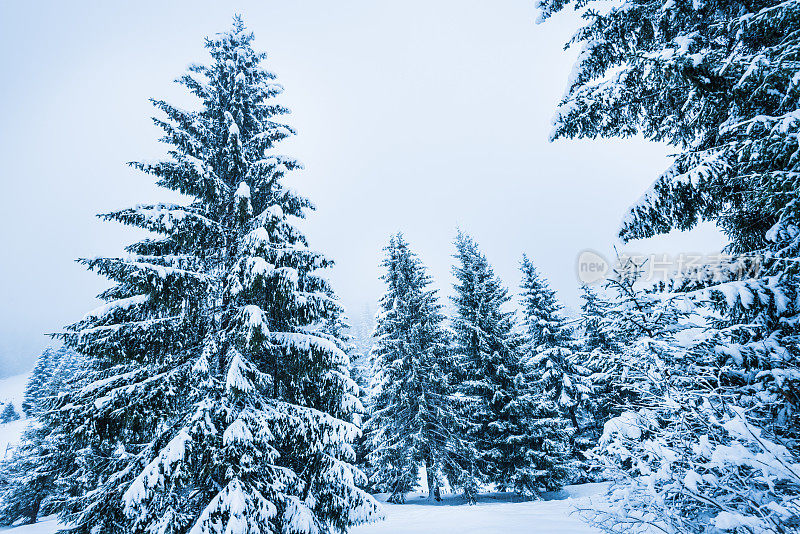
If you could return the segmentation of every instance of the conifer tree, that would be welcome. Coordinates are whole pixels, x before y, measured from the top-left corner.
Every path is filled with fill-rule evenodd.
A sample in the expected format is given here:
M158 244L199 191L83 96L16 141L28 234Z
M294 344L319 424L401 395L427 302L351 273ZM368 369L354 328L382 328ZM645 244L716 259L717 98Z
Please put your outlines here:
M581 288L581 311L580 330L581 334L580 345L582 350L590 353L595 350L604 351L610 351L615 349L612 338L608 330L606 315L608 308L608 302L602 299L593 287L583 284Z
M2 463L2 476L6 482L0 494L0 525L10 525L22 519L26 523L35 523L39 517L58 512L64 497L63 488L60 483L62 475L75 467L69 448L69 443L66 435L59 426L54 424L55 419L52 413L42 411L37 416L37 420L26 429L10 458Z
M622 321L630 322L627 339L616 367L609 370L616 393L617 415L607 420L595 454L615 480L608 495L609 506L588 512L594 523L610 532L649 532L653 524L684 532L793 532L799 510L796 500L800 479L794 467L794 453L786 444L775 440L775 435L753 424L754 418L745 412L735 394L737 389L719 379L725 376L725 351L735 350L735 344L723 344L728 328L717 330L712 319L716 314L694 303L698 296L657 286L646 291L625 281L615 285L621 294L610 310ZM699 509L711 519L700 519Z
M53 490L53 477L49 477L40 468L44 462L42 461L46 453L45 441L46 435L29 429L22 437L21 442L14 450L10 459L4 460L0 466L3 483L0 487L0 525L9 526L21 520L27 524L33 524L39 519L42 502Z
M51 379L54 369L57 365L57 356L54 348L48 346L38 357L30 378L26 385L22 406L23 411L27 417L35 416L34 407L38 399L42 397L42 393Z
M609 301L599 296L595 288L583 284L581 296L582 301L579 331L579 343L582 354L583 365L588 373L587 383L591 392L585 406L590 416L581 438L585 447L590 447L595 445L605 422L619 413L619 399L614 396L617 386L613 379L613 371L621 368L622 357L621 352L622 347L615 339L613 335L612 307Z
M58 512L65 497L61 478L75 468L74 458L69 451L70 442L64 428L59 423L57 408L60 396L66 396L82 383L82 357L63 346L56 349L47 347L40 356L26 388L27 415L34 420L22 434L21 441L12 454L2 465L2 477L6 482L0 494L0 524L9 525L22 519L29 523L35 523L40 515L48 515Z
M0 411L0 423L7 423L18 420L20 419L20 415L17 413L16 409L11 401L10 401L3 405L2 411Z
M373 479L390 493L389 502L403 502L405 494L417 487L420 466L425 466L430 499L434 497L442 472L451 471L452 432L455 416L451 395L450 376L451 372L447 336L443 326L444 320L435 290L430 288L431 280L420 260L411 250L400 233L390 239L382 266L387 270L383 277L388 289L381 300L372 355L375 379L370 406L370 426L373 438L371 460L374 467Z
M677 147L676 159L632 208L623 222L619 235L626 241L693 227L702 220L713 221L728 238L727 252L740 255L653 293L655 309L682 293L682 307L701 318L702 342L686 345L685 336L675 337L678 322L667 321L667 330L652 329L638 309L623 309L621 333L652 362L642 384L665 385L643 408L659 415L641 447L633 440L618 458L644 453L646 461L636 464L639 471L651 473L641 487L626 484L617 525L640 525L653 521L685 532L706 532L710 528L774 532L798 523L797 477L779 466L800 463L798 405L800 354L797 343L798 247L797 157L800 99L800 36L796 30L800 16L799 1L670 1L644 0L613 8L593 1L572 3L585 12L586 23L571 42L584 47L556 119L554 137L628 136L636 134ZM544 19L566 7L570 0L539 0ZM630 461L621 465L630 476Z
M513 331L513 314L505 308L510 300L508 293L473 239L459 231L456 241L456 264L453 269L456 280L454 297L455 315L452 321L454 356L458 365L458 393L464 400L461 413L462 433L458 445L459 471L451 476L463 490L468 500L474 501L480 482L493 482L502 488L511 488L518 492L530 494L538 492L532 466L534 439L529 433L528 422L530 407L525 374L519 354L519 342Z
M205 40L211 62L192 66L178 81L197 99L196 108L182 109L157 99L152 102L163 115L155 120L169 149L166 160L131 165L157 178L159 185L187 196L188 202L143 205L106 214L103 218L142 228L158 235L130 245L126 257L83 259L87 266L115 283L100 296L107 303L67 329L62 339L89 359L91 382L66 399L60 411L79 467L65 478L71 496L63 516L74 532L232 534L338 532L376 516L377 503L355 485L362 475L353 466L352 442L359 430L351 423L359 404L343 341L339 336L341 308L327 281L317 272L332 262L311 248L294 224L313 204L283 185L284 176L301 165L294 159L274 153L275 144L294 133L278 119L288 110L273 100L283 89L264 68L265 54L252 49L253 36L237 16L232 29Z
M541 276L527 256L523 256L521 267L522 274L521 293L523 351L531 379L532 431L536 446L533 456L536 487L552 492L577 477L577 466L574 456L572 439L582 431L581 421L586 421L581 410L590 391L586 384L586 372L574 362L572 332L561 312L562 308L546 280Z
M655 141L665 141L680 149L673 164L658 178L625 217L619 235L625 240L644 238L671 231L691 229L701 220L713 221L729 237L728 252L746 257L733 262L720 261L715 274L702 282L715 306L730 319L728 327L737 328L737 342L763 373L758 387L774 391L776 401L760 424L780 423L773 430L793 437L800 425L787 414L798 413L795 394L798 382L775 377L797 368L794 322L781 319L794 316L793 296L797 291L798 216L796 206L797 160L793 146L800 124L796 117L800 104L797 60L800 56L800 37L794 32L800 11L797 2L678 1L667 4L655 0L637 2L634 9L593 10L594 2L575 2L576 9L587 9L587 23L577 34L571 44L584 46L556 119L554 137L628 136L638 132ZM565 8L571 1L539 0L543 19Z

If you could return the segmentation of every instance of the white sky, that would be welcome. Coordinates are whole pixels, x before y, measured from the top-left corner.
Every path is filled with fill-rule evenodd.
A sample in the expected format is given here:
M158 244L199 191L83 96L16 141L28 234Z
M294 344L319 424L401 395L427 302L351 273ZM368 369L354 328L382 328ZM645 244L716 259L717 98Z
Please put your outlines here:
M256 46L269 54L268 66L287 90L279 100L294 110L287 120L300 134L279 149L306 163L292 185L312 199L319 208L304 225L312 245L338 261L330 278L354 318L359 318L366 303L373 308L382 291L378 266L388 235L402 229L445 293L449 293L452 243L458 225L476 238L501 277L514 289L519 281L517 266L523 251L531 257L569 307L578 305L575 258L585 248L610 251L623 213L668 163L668 148L637 140L548 142L551 118L576 55L562 48L578 21L569 14L537 26L534 0L277 1L237 2L28 2L0 1L0 232L0 376L25 371L48 340L41 334L58 330L98 304L94 298L108 283L74 263L74 258L118 253L139 234L131 229L97 220L94 214L141 203L170 199L153 186L153 179L126 168L124 161L157 158L165 148L158 144L148 97L187 102L179 87L171 83L190 62L206 60L202 37L229 28L232 13L240 12L256 35ZM635 245L635 250L712 252L723 242L714 229L707 229Z

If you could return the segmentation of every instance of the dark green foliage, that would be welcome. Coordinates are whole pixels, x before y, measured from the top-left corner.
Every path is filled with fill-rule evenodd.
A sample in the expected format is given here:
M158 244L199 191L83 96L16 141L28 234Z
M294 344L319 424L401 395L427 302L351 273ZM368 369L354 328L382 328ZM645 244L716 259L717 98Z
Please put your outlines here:
M450 378L453 371L441 308L435 291L430 288L431 280L420 260L409 248L402 235L398 234L390 239L382 266L387 270L383 277L388 289L381 301L372 354L374 377L373 394L370 404L369 427L372 439L370 459L373 480L389 493L391 502L403 502L405 494L417 487L419 468L425 466L431 498L439 484L441 473L451 472L454 466L452 433L456 417Z
M523 256L521 267L522 274L521 293L523 351L530 378L532 428L530 434L534 448L532 455L531 478L530 486L538 490L554 491L577 478L577 465L574 437L581 434L587 418L584 409L591 391L586 383L586 371L574 361L578 355L573 352L572 330L561 312L562 308L546 280L541 277L527 256Z
M47 348L40 356L26 388L25 397L28 417L37 419L23 432L21 443L13 450L13 454L2 464L2 477L5 481L0 496L0 524L9 525L21 520L34 524L40 515L48 515L59 511L65 497L65 488L61 481L64 476L75 469L74 457L69 451L69 439L60 423L60 397L65 397L82 384L83 370L83 359L77 354L63 346L57 349Z
M595 289L584 284L581 288L581 296L580 343L581 351L590 352L597 350L608 351L616 349L608 328L607 312L610 304L600 297Z
M795 473L775 471L765 476L758 466L797 463L800 452L800 349L797 342L798 253L800 246L798 211L800 164L797 139L800 127L800 2L774 0L754 2L718 0L635 0L620 8L596 1L538 0L544 19L571 3L584 14L585 23L571 43L583 47L575 71L557 115L554 137L626 137L637 133L677 148L674 162L631 209L621 226L620 236L627 241L694 227L701 220L713 221L728 237L727 251L743 256L694 268L669 284L643 292L623 277L611 281L618 296L609 316L623 359L610 365L611 389L628 420L644 417L651 432L644 437L670 446L649 457L650 447L607 439L610 450L628 476L636 474L638 454L643 454L641 472L661 473L658 479L637 488L627 486L625 516L607 524L645 527L637 513L651 513L651 520L685 532L706 532L729 514L745 516L749 531L784 531L784 525L797 525L797 506L777 512L796 497L800 481ZM705 463L710 449L725 450L733 443L765 458L747 468L742 460L711 468ZM685 476L705 472L716 482L687 491L679 490ZM752 425L749 431L739 435L727 425ZM682 459L671 468L663 467L676 455ZM787 448L764 447L774 439ZM689 320L701 323L692 330Z
M521 493L537 493L535 475L532 471L533 439L530 432L530 415L532 410L525 373L519 353L519 340L513 333L513 314L506 308L511 298L472 238L459 232L456 242L456 264L453 269L456 280L454 298L455 313L452 324L458 383L457 391L461 398L462 440L458 443L460 470L451 476L469 500L474 500L478 485L483 482L493 482L502 488L509 488Z
M82 262L115 284L99 296L107 303L66 329L61 338L89 359L88 384L70 394L59 411L59 426L69 434L70 451L77 465L62 478L68 495L61 516L74 532L205 534L246 528L248 534L297 531L340 532L375 515L377 504L357 486L361 474L352 467L355 413L361 409L342 336L341 307L327 281L317 272L333 263L311 248L292 220L303 217L312 204L283 185L284 176L301 165L296 160L274 153L275 144L294 133L278 119L288 111L273 100L283 89L263 67L267 55L252 49L253 36L236 17L232 29L205 41L212 60L192 67L177 81L197 99L193 109L181 109L159 100L152 101L162 115L154 120L169 148L165 161L131 164L156 178L161 186L189 196L185 204L161 203L117 211L101 217L151 231L157 235L130 245L124 258L89 258Z
M13 403L9 401L5 404L0 412L0 424L15 421L20 419L20 416L13 404Z

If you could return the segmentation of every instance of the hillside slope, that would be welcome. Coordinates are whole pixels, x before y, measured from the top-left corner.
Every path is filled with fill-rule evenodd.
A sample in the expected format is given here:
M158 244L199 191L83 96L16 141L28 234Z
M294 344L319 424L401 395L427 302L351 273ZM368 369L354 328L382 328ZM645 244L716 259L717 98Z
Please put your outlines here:
M9 454L11 450L18 442L22 433L29 422L24 416L22 409L22 403L24 396L24 391L31 373L26 373L19 375L0 379L0 403L13 402L17 412L23 417L19 420L5 424L0 424L0 459L4 458Z

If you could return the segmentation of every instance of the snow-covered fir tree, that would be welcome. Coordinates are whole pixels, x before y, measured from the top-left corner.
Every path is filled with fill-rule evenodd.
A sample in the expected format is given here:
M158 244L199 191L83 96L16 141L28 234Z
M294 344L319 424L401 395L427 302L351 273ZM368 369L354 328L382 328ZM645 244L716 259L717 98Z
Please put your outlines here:
M34 407L39 399L43 396L42 391L45 390L57 365L57 350L53 347L47 347L38 357L34 366L31 376L26 384L22 406L23 411L27 417L31 417L35 415Z
M38 359L25 391L26 415L33 420L22 435L20 444L14 448L12 455L1 465L2 478L5 482L0 493L0 524L9 525L21 520L30 523L36 522L39 516L58 512L65 497L62 477L76 467L70 448L69 436L61 424L58 410L59 398L68 396L69 392L80 385L83 377L83 357L63 346L45 349Z
M83 370L83 359L73 351L64 346L46 347L37 359L31 375L26 384L22 405L23 411L27 417L36 417L39 411L50 409L54 401L62 391L66 384L71 383L77 373Z
M453 470L452 446L456 414L451 392L450 376L452 372L447 334L437 292L430 287L432 281L418 257L411 250L401 233L391 237L382 266L386 269L383 279L388 287L381 300L375 335L376 339L371 356L375 375L372 390L369 425L372 441L371 463L374 467L372 474L375 484L390 493L389 502L404 502L405 494L417 487L419 468L425 466L430 499L435 495L443 474Z
M637 353L630 352L635 343L643 336L651 337L660 333L670 321L678 319L674 315L664 316L659 314L661 300L640 283L642 275L641 266L629 259L623 259L623 264L610 275L605 285L606 293L611 296L608 300L602 300L593 289L584 286L581 323L583 334L580 341L584 350L584 364L588 373L587 380L591 393L585 405L591 414L590 427L585 432L594 446L606 422L619 414L637 399L637 384L631 378L631 372L636 365Z
M584 284L581 288L581 314L579 326L579 343L581 350L590 353L595 350L608 351L616 349L607 327L608 322L606 316L609 305L607 301L600 297L595 288Z
M672 341L673 332L646 332L638 340L656 339L666 358L647 348L642 354L654 361L647 385L665 379L665 387L642 409L659 414L649 435L636 435L648 445L635 449L635 472L654 475L646 480L630 477L624 506L617 515L618 528L655 521L682 532L753 531L783 532L796 529L800 521L796 500L798 478L785 468L800 463L798 405L799 372L797 339L798 191L797 135L800 128L800 35L796 30L800 16L800 1L729 1L649 0L613 5L597 2L575 2L575 8L585 10L586 23L571 42L583 47L556 121L555 137L629 136L639 132L650 139L668 142L679 150L674 162L633 207L621 225L621 238L630 240L693 227L701 220L713 221L730 239L726 251L746 257L716 264L708 276L676 281L668 290L684 297L682 308L701 318L701 326ZM569 0L539 0L544 19L565 7ZM630 333L643 326L626 320Z
M11 401L6 402L0 410L0 423L7 423L21 419L20 416L16 409Z
M649 331L627 339L618 368L611 374L618 415L606 421L596 454L599 461L616 480L609 493L610 507L588 511L593 522L611 532L650 532L654 526L675 532L796 532L798 505L796 497L800 482L795 454L776 435L753 424L754 417L743 407L736 387L728 383L725 359L733 344L722 341L730 331L715 325L721 314L698 304L698 294L661 289L626 293L618 302L632 305L638 312L619 314L623 321L636 318L629 331L638 330L645 309L650 316ZM714 519L703 522L698 514L705 514Z
M453 272L455 277L454 314L452 321L454 358L457 364L457 392L462 400L460 441L456 446L460 467L451 477L463 490L467 499L474 500L479 484L489 482L526 494L538 493L533 459L536 443L529 430L531 408L527 382L519 351L519 339L514 333L513 313L506 308L511 297L472 238L460 232L455 242L456 250Z
M520 289L520 302L524 320L523 328L528 349L535 350L539 347L569 347L574 345L572 338L572 330L562 312L562 307L548 283L538 272L528 256L524 254L520 266L522 277Z
M581 358L583 366L588 374L586 380L591 392L586 402L585 407L590 416L580 438L584 447L595 446L605 422L612 417L619 414L618 399L614 398L616 384L614 372L623 367L622 345L618 344L612 333L614 329L610 302L599 295L597 289L584 284L581 288L581 314L578 330L578 343L583 354Z
M577 478L578 466L574 456L572 439L588 425L582 409L590 392L586 382L586 373L575 361L577 354L572 352L575 344L572 338L572 330L563 314L555 294L526 255L521 262L522 277L520 299L522 315L522 354L530 376L531 390L531 407L530 432L534 440L535 448L531 454L532 485L542 491L553 491Z
M591 372L592 404L597 424L601 426L612 417L618 415L623 410L638 403L641 395L641 389L637 377L641 348L650 346L647 340L665 339L681 328L680 324L688 315L677 306L671 304L671 295L664 292L663 286L648 283L645 279L645 265L632 258L623 257L606 282L605 289L611 297L604 307L603 318L600 325L610 345L606 350L596 349L590 353L587 364Z
M59 450L55 439L51 438L49 429L40 421L27 429L9 459L4 460L0 466L0 524L6 526L19 522L31 524L37 521L43 509L42 504L56 493L57 473L51 469L58 460L56 456ZM46 503L44 509L46 514L48 508Z
M154 119L170 149L164 161L131 164L157 179L159 185L187 196L187 202L144 205L109 213L102 218L146 229L157 235L129 245L126 257L85 259L82 263L116 283L100 296L107 303L68 328L61 338L88 358L93 381L71 396L60 411L79 467L65 479L71 495L63 516L73 532L239 534L339 532L376 516L379 505L356 485L363 475L350 464L355 459L352 442L359 432L352 415L360 408L339 330L340 304L318 271L332 262L311 248L293 222L314 206L282 183L285 176L301 164L275 152L275 144L294 133L278 119L288 111L273 99L283 90L264 66L266 55L252 48L253 35L237 17L231 30L205 40L211 62L194 65L178 81L196 98L197 106L187 110L153 99L162 116Z

